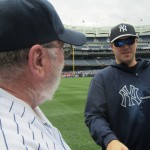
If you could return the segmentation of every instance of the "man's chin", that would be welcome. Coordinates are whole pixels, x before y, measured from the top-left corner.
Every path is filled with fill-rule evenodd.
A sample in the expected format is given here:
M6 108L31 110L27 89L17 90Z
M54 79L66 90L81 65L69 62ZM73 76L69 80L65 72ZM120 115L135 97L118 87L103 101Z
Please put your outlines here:
M50 101L53 100L54 95L58 88L60 83L61 78L58 78L56 82L54 82L56 83L52 85L52 87L46 89L43 93L43 102L42 103L46 101ZM49 90L48 91L48 89L49 89Z

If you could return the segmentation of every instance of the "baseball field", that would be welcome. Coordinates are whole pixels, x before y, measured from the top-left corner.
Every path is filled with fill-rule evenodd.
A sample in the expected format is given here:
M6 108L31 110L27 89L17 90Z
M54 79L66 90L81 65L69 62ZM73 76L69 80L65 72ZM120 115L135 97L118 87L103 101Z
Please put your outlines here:
M61 81L60 86L56 92L52 101L47 102L41 105L40 107L51 122L51 123L59 129L63 136L65 140L71 148L73 150L100 150L100 147L96 145L92 139L89 134L88 128L85 126L84 119L84 111L87 94L91 78L89 77L84 77L86 78L79 77L81 78L62 78Z

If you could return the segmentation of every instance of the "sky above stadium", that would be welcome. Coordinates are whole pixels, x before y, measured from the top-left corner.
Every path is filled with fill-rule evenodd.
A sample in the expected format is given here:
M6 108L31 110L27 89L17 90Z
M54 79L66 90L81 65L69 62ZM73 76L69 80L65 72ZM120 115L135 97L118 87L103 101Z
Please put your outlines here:
M100 27L109 26L113 26L119 23L123 22L130 23L133 25L150 25L150 0L49 0L55 8L57 11L63 23L68 25L79 26L95 26Z

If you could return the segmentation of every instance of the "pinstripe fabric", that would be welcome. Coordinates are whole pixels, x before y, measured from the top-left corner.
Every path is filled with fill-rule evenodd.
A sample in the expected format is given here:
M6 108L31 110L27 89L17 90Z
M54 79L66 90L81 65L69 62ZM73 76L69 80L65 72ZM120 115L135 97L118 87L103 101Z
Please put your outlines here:
M0 90L0 149L5 150L70 150L69 146L66 144L61 135L58 129L53 126L48 120L42 112L38 106L34 111L33 111L30 106L25 103L17 98L11 95L5 91L1 89Z

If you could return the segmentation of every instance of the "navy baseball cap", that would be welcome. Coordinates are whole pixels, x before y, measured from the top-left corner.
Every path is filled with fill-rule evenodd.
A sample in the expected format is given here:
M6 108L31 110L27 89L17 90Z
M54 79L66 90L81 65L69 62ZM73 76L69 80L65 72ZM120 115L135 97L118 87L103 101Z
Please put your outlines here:
M66 43L79 46L80 45L84 45L86 42L86 38L84 34L79 32L68 29L65 29L55 9L52 5L48 0L0 0L0 51L11 51L25 48L29 48L35 44L42 44L50 42L56 40L60 40Z
M121 37L127 36L131 36L138 37L136 34L135 30L133 26L129 24L122 23L120 24L119 24L112 28L110 34L110 43L114 42L115 40Z

